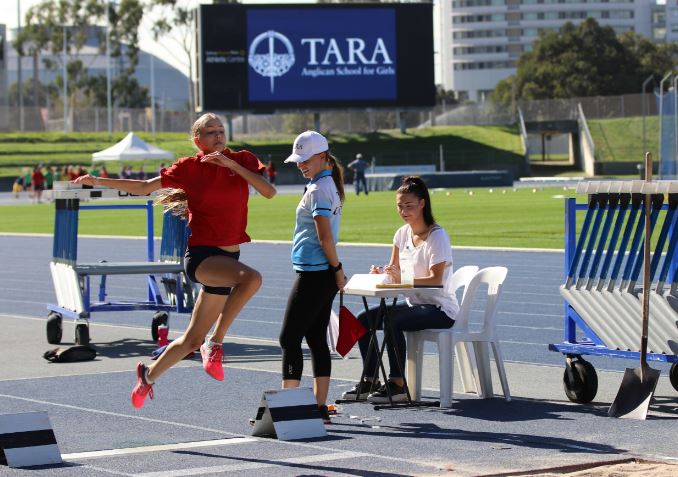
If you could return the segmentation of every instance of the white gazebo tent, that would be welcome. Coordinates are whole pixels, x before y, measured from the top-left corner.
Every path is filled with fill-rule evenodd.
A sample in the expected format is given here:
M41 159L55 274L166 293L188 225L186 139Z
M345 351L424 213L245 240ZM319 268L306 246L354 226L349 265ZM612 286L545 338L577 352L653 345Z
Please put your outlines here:
M174 159L174 154L170 152L146 143L131 131L126 137L116 144L106 149L92 154L92 158L93 162L108 161L130 161L159 160L163 159L170 160Z

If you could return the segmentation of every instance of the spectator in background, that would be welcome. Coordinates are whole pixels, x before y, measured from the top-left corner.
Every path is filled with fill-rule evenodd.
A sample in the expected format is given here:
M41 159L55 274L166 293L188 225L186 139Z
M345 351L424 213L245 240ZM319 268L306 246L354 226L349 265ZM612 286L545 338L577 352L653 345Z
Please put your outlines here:
M137 174L137 179L140 180L144 180L146 179L146 175L144 171L143 165L142 164L139 168L139 172Z
M45 187L48 191L49 190L53 189L53 185L55 180L56 175L55 170L53 166L48 166L46 170L46 172L44 176L45 180Z
M162 168L163 170L166 166L164 162L161 162L159 166L158 173L158 175L161 175Z
M20 194L24 189L24 176L20 174L15 180L13 184L12 191L14 195L17 200L20 196Z
M44 176L42 173L42 166L40 165L35 166L31 175L31 180L33 187L34 193L33 197L37 203L41 203L42 193L45 187L45 181Z
M65 165L64 165L60 168L59 173L59 180L62 181L66 181L71 180L70 177L69 170L69 166Z
M109 178L109 175L106 167L104 166L106 165L102 165L100 172L100 176L98 177L105 178Z
M368 195L368 190L365 175L365 171L369 164L363 158L362 154L358 153L355 160L348 164L348 168L350 168L354 173L354 181L355 191L358 196L360 194L361 184L365 194Z
M277 171L272 161L269 161L268 165L267 165L265 170L269 181L271 184L275 184L276 177L277 175Z
M30 169L28 168L23 168L22 171L24 182L24 190L26 191L31 190L32 184L32 173Z

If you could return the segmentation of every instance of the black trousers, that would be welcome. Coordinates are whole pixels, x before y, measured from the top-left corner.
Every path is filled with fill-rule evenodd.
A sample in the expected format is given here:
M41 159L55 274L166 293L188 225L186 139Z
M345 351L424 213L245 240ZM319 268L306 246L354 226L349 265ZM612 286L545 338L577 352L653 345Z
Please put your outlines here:
M298 272L297 278L290 293L279 339L282 352L282 371L283 379L301 380L303 368L303 354L300 346L304 337L310 349L313 367L313 374L317 377L330 376L331 370L331 359L327 341L327 329L330 318L332 303L338 291L336 284L335 273L329 270L307 272Z

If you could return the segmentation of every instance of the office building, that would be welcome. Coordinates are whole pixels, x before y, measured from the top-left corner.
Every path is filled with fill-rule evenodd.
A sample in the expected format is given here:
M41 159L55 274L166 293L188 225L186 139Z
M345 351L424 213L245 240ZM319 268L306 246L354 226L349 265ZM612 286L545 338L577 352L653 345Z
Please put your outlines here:
M440 2L440 54L442 83L445 89L454 91L458 98L482 102L499 81L515 73L518 58L525 52L530 51L540 32L547 30L557 30L568 21L577 24L588 18L593 18L601 25L611 27L619 33L633 31L656 41L675 41L678 37L678 6L674 0L659 4L656 0L446 0Z

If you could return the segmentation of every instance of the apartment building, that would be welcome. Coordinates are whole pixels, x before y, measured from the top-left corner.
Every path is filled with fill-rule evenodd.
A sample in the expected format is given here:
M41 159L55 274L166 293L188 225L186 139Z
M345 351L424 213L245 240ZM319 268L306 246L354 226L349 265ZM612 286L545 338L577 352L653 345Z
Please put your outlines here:
M439 3L440 13L440 54L442 83L445 89L455 91L459 98L482 102L499 81L515 73L517 61L521 54L530 50L539 33L545 30L557 30L567 21L577 24L588 18L593 18L603 26L610 26L618 32L634 31L656 41L675 41L678 37L678 0L667 0L659 5L658 0L444 0Z

